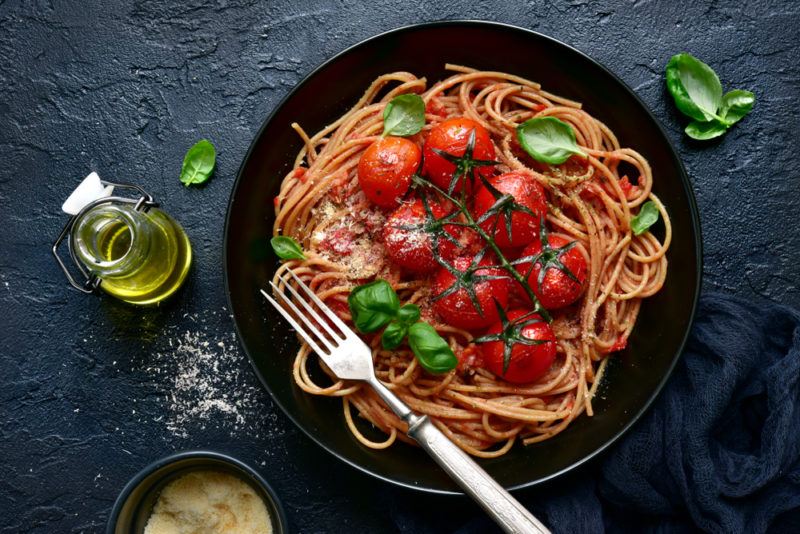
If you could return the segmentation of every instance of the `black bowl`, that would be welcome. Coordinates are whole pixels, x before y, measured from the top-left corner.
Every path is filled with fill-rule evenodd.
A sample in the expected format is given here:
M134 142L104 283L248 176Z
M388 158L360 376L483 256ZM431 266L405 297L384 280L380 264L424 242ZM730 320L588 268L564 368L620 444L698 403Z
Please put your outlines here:
M288 532L288 524L285 513L275 493L263 477L249 466L234 458L220 453L205 451L189 451L175 454L159 460L146 467L127 484L118 497L111 512L106 529L106 534L142 534L160 492L168 483L190 472L200 470L211 470L227 472L240 478L252 486L263 499L272 521L273 534L284 534Z
M501 458L480 461L481 465L504 486L512 489L538 484L574 468L609 446L639 418L663 386L683 349L698 298L701 270L701 244L697 209L684 168L660 125L633 91L608 70L579 51L546 36L512 26L482 22L444 22L413 26L385 33L354 46L320 66L292 91L260 129L241 167L228 208L225 235L225 271L229 300L239 336L259 378L288 416L318 444L342 460L374 476L406 487L444 493L457 492L457 488L420 449L402 444L379 452L361 446L346 429L340 400L309 396L295 386L290 372L297 343L284 320L262 300L258 290L267 286L277 264L268 246L274 214L271 201L302 144L290 125L295 120L311 133L330 123L354 103L373 79L386 72L405 70L428 77L429 84L448 75L442 67L447 62L512 73L540 82L546 90L582 102L586 110L606 123L624 144L635 148L649 160L655 175L654 191L668 208L673 224L673 242L668 254L670 268L664 289L645 302L627 348L613 358L599 396L594 400L595 417L582 416L557 437L531 447L517 446Z

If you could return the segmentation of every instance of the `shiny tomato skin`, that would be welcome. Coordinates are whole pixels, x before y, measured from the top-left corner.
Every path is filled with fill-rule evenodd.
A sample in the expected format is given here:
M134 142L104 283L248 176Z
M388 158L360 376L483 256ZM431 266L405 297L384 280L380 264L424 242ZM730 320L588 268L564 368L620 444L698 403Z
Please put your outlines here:
M532 383L545 375L555 361L557 344L555 335L550 325L543 321L528 325L522 328L521 335L526 338L546 342L538 345L528 345L521 343L514 343L511 350L511 358L507 370L503 374L505 345L503 341L492 341L478 344L482 354L484 368L509 382L519 384ZM529 312L520 308L507 312L508 320L513 322ZM503 328L502 324L498 321L488 330L486 334L496 334L502 332ZM530 318L542 319L537 315Z
M434 309L445 322L452 326L469 330L479 329L488 326L497 320L499 315L494 300L503 308L507 307L510 282L503 270L496 268L486 268L477 270L477 275L498 275L507 277L501 279L481 281L475 284L475 293L482 312L476 309L467 292L464 288L444 297L434 301ZM444 267L440 267L434 278L432 292L433 297L441 294L451 287L456 280L454 276ZM453 260L452 264L457 271L465 272L473 260L471 256L462 256ZM485 257L479 262L480 266L491 265L491 261Z
M366 149L359 160L357 172L360 186L369 200L380 207L389 208L396 207L409 188L412 177L419 167L421 159L421 152L418 146L408 139L390 136L376 140Z
M457 117L443 121L432 128L425 142L423 149L423 172L432 182L443 190L447 191L456 168L454 164L436 153L434 149L459 157L464 155L471 132L475 130L475 143L471 159L480 160L495 160L495 150L488 132L484 127L477 122L463 117ZM487 178L494 173L492 166L483 166L475 168L475 175L480 174ZM454 192L461 192L461 183L455 186ZM467 184L469 193L472 187L468 179Z
M567 306L579 299L585 289L588 270L586 259L577 248L573 248L559 255L560 262L577 278L578 282L574 281L556 267L549 267L546 272L540 288L538 279L542 266L537 262L528 278L528 283L533 290L537 298L545 309L552 310ZM537 238L522 251L521 257L533 256L541 252L542 248L541 240ZM558 235L548 235L549 246L554 249L559 249L571 242L567 239ZM530 263L523 263L516 266L519 272L524 275L530 268ZM524 299L528 300L524 290L520 287Z
M423 224L426 220L426 213L423 203L418 197L412 201L402 203L388 218L383 229L383 242L388 255L393 263L408 271L419 273L425 273L433 271L439 265L434 256L432 248L433 240L423 229L406 229L401 226ZM440 236L438 243L440 256L449 262L456 254L456 244ZM429 205L434 218L441 219L447 215L446 211L438 203L431 201ZM456 239L458 234L456 225L445 225L443 229Z
M480 225L490 235L495 226L493 237L500 248L512 248L521 247L531 242L538 236L539 230L540 218L545 217L547 212L546 196L544 187L530 176L517 172L510 172L487 179L489 183L502 193L511 194L514 198L515 202L531 210L536 216L517 211L511 214L511 238L509 238L506 225L506 215L493 216ZM476 221L489 210L496 200L492 193L486 187L482 186L476 192L474 204L474 212Z

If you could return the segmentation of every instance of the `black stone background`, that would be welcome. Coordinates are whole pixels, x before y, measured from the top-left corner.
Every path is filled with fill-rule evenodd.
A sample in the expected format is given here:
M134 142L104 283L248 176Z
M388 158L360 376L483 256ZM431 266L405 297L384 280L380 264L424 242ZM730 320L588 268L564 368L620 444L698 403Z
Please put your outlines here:
M405 510L444 531L454 529L476 513L468 501L413 493L375 481L335 460L297 430L264 393L233 339L233 326L227 314L221 267L224 213L236 171L258 127L282 97L315 66L354 43L385 30L417 22L467 18L503 21L536 30L571 44L608 66L637 92L665 126L687 166L701 210L705 249L704 288L800 306L798 133L800 3L757 0L742 2L573 1L569 2L415 1L367 3L336 1L90 1L0 0L0 436L0 532L95 532L104 527L109 510L121 487L147 463L175 451L204 447L227 452L257 467L281 495L294 531L393 531L404 525L392 517ZM50 256L49 247L66 219L58 208L71 189L92 169L106 179L132 181L150 190L187 229L197 258L187 287L174 302L154 314L71 290ZM175 365L155 354L170 354L168 342L187 330L198 331L214 346L220 339L233 348L227 370L240 372L220 385L248 393L238 419L220 411L184 425L182 438L166 428ZM686 49L715 67L726 89L748 88L758 95L755 111L719 141L696 145L681 133L683 123L664 90L663 68L670 56ZM219 150L216 175L205 188L186 189L176 179L185 150L200 137L209 137ZM542 495L569 491L559 486Z

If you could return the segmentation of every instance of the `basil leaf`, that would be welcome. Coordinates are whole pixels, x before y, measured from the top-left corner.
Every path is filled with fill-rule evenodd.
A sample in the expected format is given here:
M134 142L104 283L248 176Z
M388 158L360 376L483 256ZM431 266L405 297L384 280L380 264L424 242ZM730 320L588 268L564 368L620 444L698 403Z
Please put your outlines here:
M390 350L396 349L402 343L408 332L408 326L396 320L390 323L383 332L381 339L382 345L385 349Z
M420 96L415 94L404 94L394 98L385 106L383 115L384 125L383 136L391 135L394 136L409 136L417 133L421 130L425 123L425 106L424 102Z
M352 290L348 298L348 303L354 323L358 330L365 333L374 332L388 324L397 314L400 306L398 297L391 285L384 280L379 279L367 284L359 286Z
M409 326L419 321L420 315L420 309L417 305L413 304L406 304L399 309L397 316L397 320L404 324L404 325Z
M436 331L430 324L423 322L417 322L408 329L408 341L411 348L423 368L430 373L437 374L448 372L456 367L458 360L447 343Z
M752 92L744 90L732 90L725 94L722 99L722 104L719 113L724 123L729 126L734 124L740 120L752 110L755 102L755 96Z
M194 184L201 184L207 181L213 173L215 165L216 152L212 143L206 139L201 139L187 151L183 161L180 177L180 181L187 186Z
M531 119L517 126L517 136L521 146L535 160L551 164L563 164L572 154L585 155L578 147L573 129L566 123L554 117L542 117Z
M699 140L708 140L723 135L727 130L729 126L715 119L711 121L705 122L691 121L686 127L684 131L691 138Z
M679 110L695 120L703 122L718 118L717 112L722 103L722 89L720 81L715 72L706 64L687 53L681 53L672 57L666 67L666 80L667 86Z
M631 221L631 228L635 235L640 235L648 230L652 225L658 221L659 217L659 212L656 204L652 201L646 201L641 207L639 212Z
M283 260L289 260L296 259L301 260L305 259L301 246L293 238L286 236L276 236L271 238L270 243L274 251L279 258Z

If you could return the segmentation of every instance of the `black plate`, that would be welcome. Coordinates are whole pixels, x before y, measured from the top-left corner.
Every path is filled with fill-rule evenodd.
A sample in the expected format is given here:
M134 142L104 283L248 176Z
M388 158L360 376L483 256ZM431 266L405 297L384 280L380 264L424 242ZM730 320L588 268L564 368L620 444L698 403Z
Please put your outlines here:
M571 47L540 34L507 25L482 22L445 22L413 26L385 33L354 46L320 66L292 91L261 128L243 162L229 203L225 234L225 274L230 304L241 342L263 384L286 414L315 442L342 460L374 476L407 487L445 493L458 491L454 483L419 449L401 443L381 452L362 447L346 429L340 400L309 396L296 387L290 374L297 344L286 323L264 303L258 289L266 287L277 261L267 248L274 216L272 201L282 177L288 172L302 143L289 125L295 121L312 133L342 115L360 96L373 79L386 72L405 70L428 77L429 84L448 75L442 67L447 62L512 73L540 82L546 90L582 102L586 110L613 129L623 145L635 148L648 159L654 170L654 190L669 210L673 224L673 241L669 254L670 270L663 290L645 303L626 350L614 357L595 407L595 417L580 417L565 431L551 440L529 447L518 446L501 458L480 462L503 486L513 489L538 484L578 466L610 445L640 417L664 384L682 350L693 317L699 290L701 267L700 227L695 202L682 163L657 121L631 89L601 65Z

